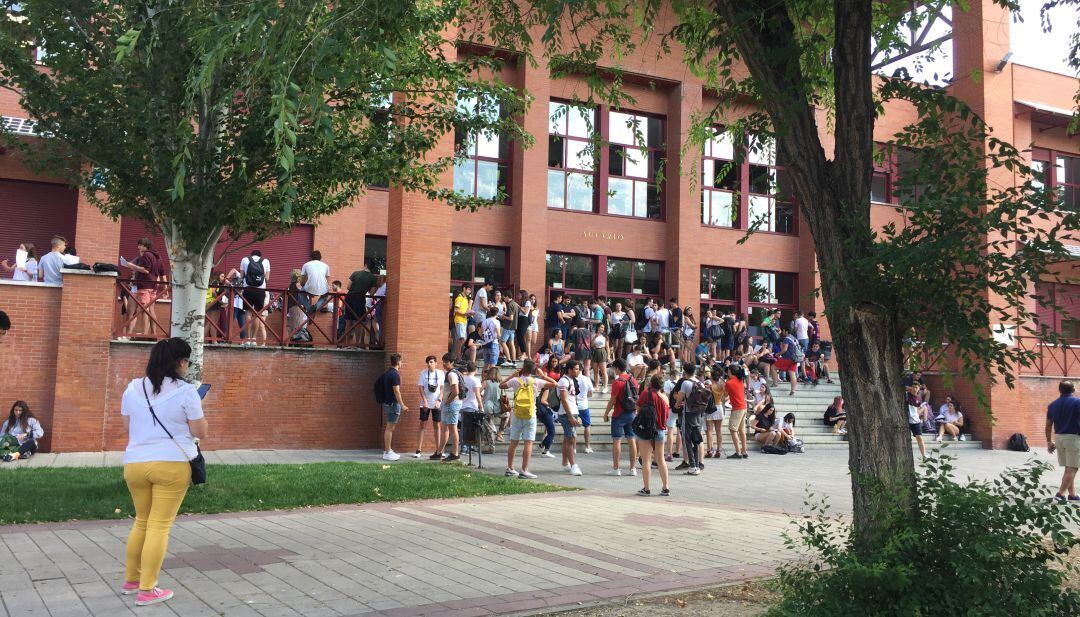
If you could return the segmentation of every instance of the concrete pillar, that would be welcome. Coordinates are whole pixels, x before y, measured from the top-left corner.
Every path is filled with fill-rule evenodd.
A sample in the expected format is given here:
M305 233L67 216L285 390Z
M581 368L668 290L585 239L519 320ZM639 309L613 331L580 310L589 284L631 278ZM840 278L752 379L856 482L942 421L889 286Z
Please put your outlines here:
M514 210L512 245L510 253L511 271L518 289L524 289L536 295L541 305L545 304L545 285L547 234L547 138L549 127L550 78L546 60L540 57L538 66L533 66L526 60L519 60L517 80L524 90L534 97L534 102L521 119L522 127L536 139L533 148L525 149L519 144L514 145L512 171L511 206Z

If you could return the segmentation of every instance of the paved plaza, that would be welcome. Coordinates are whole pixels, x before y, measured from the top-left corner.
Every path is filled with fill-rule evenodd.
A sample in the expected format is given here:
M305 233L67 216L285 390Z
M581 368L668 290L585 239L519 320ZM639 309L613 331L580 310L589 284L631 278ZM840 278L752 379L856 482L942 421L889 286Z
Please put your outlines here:
M176 598L162 605L137 609L138 615L257 616L443 615L450 616L515 614L730 582L767 575L786 556L782 535L800 509L807 487L830 500L839 513L851 510L845 451L830 449L801 455L753 456L747 461L709 461L702 476L673 475L671 499L635 497L640 478L603 476L611 461L608 453L579 456L585 475L573 478L558 470L558 460L540 459L534 467L541 480L585 489L579 492L304 509L299 511L180 516L174 528L161 584L176 590ZM136 614L132 598L118 595L128 521L93 521L0 527L0 616L111 616ZM211 464L339 460L378 461L378 453L321 451L228 451L213 453ZM965 449L959 452L959 474L986 477L1035 456L1048 460L1045 452L1019 453ZM25 464L57 466L118 464L118 454L41 455ZM501 472L503 457L484 457L491 473Z

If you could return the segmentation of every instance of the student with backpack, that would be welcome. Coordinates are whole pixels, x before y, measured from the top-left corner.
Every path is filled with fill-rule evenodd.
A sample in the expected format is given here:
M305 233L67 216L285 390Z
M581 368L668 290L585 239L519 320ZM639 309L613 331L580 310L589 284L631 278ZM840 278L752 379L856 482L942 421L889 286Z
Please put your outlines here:
M576 427L581 426L580 409L588 407L587 393L583 393L582 389L581 364L572 359L566 364L565 373L557 382L558 390L558 405L557 418L563 429L562 460L563 467L572 475L577 476L583 475L580 468L576 463Z
M789 395L795 395L798 369L804 358L803 349L787 329L783 329L780 344L780 350L779 357L776 361L775 365L778 370L786 372L788 381L790 385Z
M536 411L538 395L544 390L549 390L556 387L557 382L542 371L537 369L535 363L529 359L525 359L520 370L500 382L500 388L511 392L510 443L508 449L506 476L534 480L537 476L528 470L532 452L532 445L535 440L537 424ZM524 441L520 471L514 469L514 459L518 443Z
M242 296L247 308L247 322L254 325L253 321L259 321L254 317L263 311L266 303L266 293L267 283L270 273L270 263L268 259L263 258L260 250L254 248L248 257L244 257L241 261L239 271L243 277L244 288ZM248 332L241 330L241 338L247 338ZM254 332L252 332L251 340L256 338Z
M637 412L632 428L636 437L638 451L642 457L642 471L643 487L636 493L641 496L650 496L650 477L652 464L656 463L663 486L659 496L670 497L668 469L663 455L666 436L665 430L670 412L669 406L661 395L662 383L659 376L651 376L648 387L637 400Z
M675 406L682 408L680 431L683 438L684 461L678 468L685 466L687 475L699 475L704 466L701 462L703 447L704 421L713 400L712 394L708 386L695 376L696 370L695 365L685 365L684 376L675 390Z
M635 419L640 389L637 381L628 373L625 360L618 358L612 364L616 377L611 389L611 396L604 414L604 422L611 421L612 451L612 469L608 475L622 476L620 460L621 442L625 435L629 449L629 475L633 476L637 475L635 463L638 457L636 440L632 425Z
M392 450L392 438L394 430L402 412L407 412L408 408L404 403L400 388L401 381L400 377L401 355L396 353L390 355L390 368L377 379L374 385L374 395L377 402L382 406L385 422L383 433L383 442L384 450L383 459L389 461L396 461L401 457Z
M468 395L466 382L463 375L454 366L452 353L445 353L442 358L442 362L445 375L441 413L442 427L439 446L439 452L445 452L447 444L452 440L453 446L451 453L444 456L441 461L450 463L460 460L460 443L458 427L463 402Z

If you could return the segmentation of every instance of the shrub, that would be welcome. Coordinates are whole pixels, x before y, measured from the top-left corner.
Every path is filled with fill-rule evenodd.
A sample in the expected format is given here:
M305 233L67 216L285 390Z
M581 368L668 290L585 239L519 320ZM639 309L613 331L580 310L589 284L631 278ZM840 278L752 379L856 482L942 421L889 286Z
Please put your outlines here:
M806 559L780 568L776 585L783 599L768 612L773 616L836 617L841 615L947 617L962 615L1003 616L1080 615L1080 593L1063 587L1067 575L1076 569L1062 557L1077 541L1073 531L1080 522L1080 507L1050 501L1040 478L1052 468L1038 461L1005 472L993 481L954 481L952 457L942 456L927 461L918 480L917 516L911 520L896 507L892 533L880 551L862 556L853 546L850 523L829 515L826 502L808 503L810 514L798 524L798 534L785 538L788 545L806 555Z

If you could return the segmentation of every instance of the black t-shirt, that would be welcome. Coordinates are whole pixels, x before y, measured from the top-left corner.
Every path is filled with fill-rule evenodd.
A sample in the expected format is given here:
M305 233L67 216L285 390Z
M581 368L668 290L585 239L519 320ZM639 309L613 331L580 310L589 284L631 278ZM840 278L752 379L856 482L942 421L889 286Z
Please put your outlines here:
M561 323L558 317L558 313L564 311L564 306L560 303L553 303L548 307L547 318L547 324L549 328L557 327L561 325Z
M806 360L812 363L816 363L821 359L823 355L820 350L816 351L810 351L806 352L805 356Z
M844 414L842 412L838 411L836 407L831 404L827 409L825 413L824 417L826 421L830 421Z
M387 402L384 404L394 404L398 402L395 395L394 386L400 386L401 382L399 372L394 368L390 368L386 373L384 378L385 390L384 400Z
M575 350L581 350L589 347L590 335L589 331L583 328L579 328L571 332L570 336L570 340Z
M371 289L375 287L377 283L377 279L375 275L369 271L365 270L361 270L352 272L349 278L350 283L348 295L366 295Z

